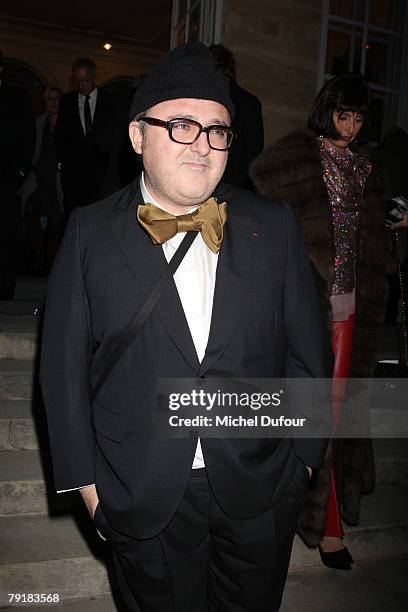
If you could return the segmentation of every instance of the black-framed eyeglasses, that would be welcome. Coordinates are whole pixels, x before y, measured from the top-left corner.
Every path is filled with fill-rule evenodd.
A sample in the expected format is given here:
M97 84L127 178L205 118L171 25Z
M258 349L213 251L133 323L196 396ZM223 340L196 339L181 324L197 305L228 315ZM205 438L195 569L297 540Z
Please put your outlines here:
M167 129L170 139L176 143L189 145L194 143L200 136L202 132L206 133L208 143L211 149L224 151L229 149L235 137L235 133L230 127L217 124L204 127L198 122L192 119L180 118L176 118L166 121L151 117L142 117L139 121L144 121L150 125L162 127Z

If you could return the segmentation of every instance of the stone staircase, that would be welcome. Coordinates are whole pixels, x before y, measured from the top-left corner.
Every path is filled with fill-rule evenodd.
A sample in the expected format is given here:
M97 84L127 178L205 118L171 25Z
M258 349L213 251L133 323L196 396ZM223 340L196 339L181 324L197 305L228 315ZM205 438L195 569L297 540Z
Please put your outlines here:
M111 595L111 569L108 562L105 545L97 538L92 524L77 493L58 495L52 489L51 466L48 451L45 414L41 400L36 373L36 351L42 305L45 292L45 282L37 279L20 279L14 302L0 302L0 595L0 608L7 608L7 593L57 593L64 600L64 608L72 600L75 609L91 609L89 602L94 600L96 609L103 610L104 602L112 610L117 610Z
M95 530L76 492L57 496L53 491L44 412L36 378L36 352L39 317L31 314L41 306L46 283L24 279L19 285L16 302L0 303L0 593L2 597L0 608L7 608L4 593L58 593L64 600L64 606L69 610L111 612L122 609L119 602L115 604L111 589L114 582L105 544L95 536ZM408 554L408 444L406 439L379 439L374 441L376 458L377 486L373 494L363 499L360 526L347 529L347 544L356 560L376 559ZM320 560L316 551L309 550L296 538L291 561L290 576L307 568L320 567ZM50 607L37 607L38 611Z

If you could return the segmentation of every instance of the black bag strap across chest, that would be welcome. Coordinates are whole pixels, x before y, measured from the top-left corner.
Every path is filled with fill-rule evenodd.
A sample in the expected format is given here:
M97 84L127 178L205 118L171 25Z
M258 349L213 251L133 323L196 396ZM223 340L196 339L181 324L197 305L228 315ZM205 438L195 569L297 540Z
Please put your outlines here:
M98 368L100 372L94 385L91 392L92 397L94 399L106 381L110 373L124 353L144 326L154 308L157 304L166 289L172 280L175 273L193 242L197 236L199 232L187 232L180 245L165 269L156 285L145 301L125 329L107 348L105 354L101 359L102 365Z

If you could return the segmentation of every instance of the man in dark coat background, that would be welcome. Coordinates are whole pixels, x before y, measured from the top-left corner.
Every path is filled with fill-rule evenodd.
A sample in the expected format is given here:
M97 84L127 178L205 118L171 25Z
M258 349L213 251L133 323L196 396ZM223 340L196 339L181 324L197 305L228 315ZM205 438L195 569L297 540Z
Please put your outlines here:
M142 169L142 164L141 157L136 157L128 135L129 119L130 110L133 98L140 79L135 79L135 86L120 92L111 94L111 99L113 108L112 129L112 139L110 156L105 178L102 185L100 196L101 199L113 193L133 181L140 173Z
M323 378L331 371L330 345L305 248L289 208L221 183L232 138L230 123L235 111L225 79L217 71L208 49L200 43L188 43L172 51L143 79L134 96L129 134L135 151L143 157L144 170L134 183L98 203L73 211L49 281L41 359L41 382L46 406L56 487L59 492L78 488L97 529L110 546L123 597L130 611L182 612L276 612L280 606L297 521L313 468L320 467L328 442L321 439L264 437L208 438L192 428L185 438L172 439L159 432L155 410L159 378L189 378L205 386L207 378ZM193 231L198 233L153 312L117 362L97 394L89 393L116 341L150 295L181 242Z
M64 206L66 220L73 208L91 203L97 200L100 194L108 164L112 137L111 129L113 112L110 96L96 86L96 67L93 61L87 58L77 58L73 64L72 71L72 78L77 90L63 95L60 101L55 139L58 159L61 165L61 181L64 197Z
M3 56L0 50L0 275L1 279L0 290L0 299L13 299L15 291L15 265L17 238L17 228L18 190L31 170L31 162L34 149L36 133L33 109L27 92L21 88L12 86L4 82L3 69Z
M230 151L226 168L223 177L223 181L243 188L255 190L249 174L249 167L252 161L264 150L264 129L261 102L257 97L239 85L236 79L236 65L233 53L222 45L211 45L210 50L218 68L228 81L230 95L235 107L235 114L232 125L237 137L232 146Z

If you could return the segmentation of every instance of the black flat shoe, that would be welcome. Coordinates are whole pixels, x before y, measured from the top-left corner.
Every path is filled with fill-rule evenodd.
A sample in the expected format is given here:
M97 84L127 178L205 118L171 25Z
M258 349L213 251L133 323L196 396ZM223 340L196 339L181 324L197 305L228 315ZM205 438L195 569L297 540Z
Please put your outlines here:
M319 546L319 551L322 563L326 566L333 569L338 569L348 571L352 569L351 564L354 562L347 548L332 552L323 552Z

